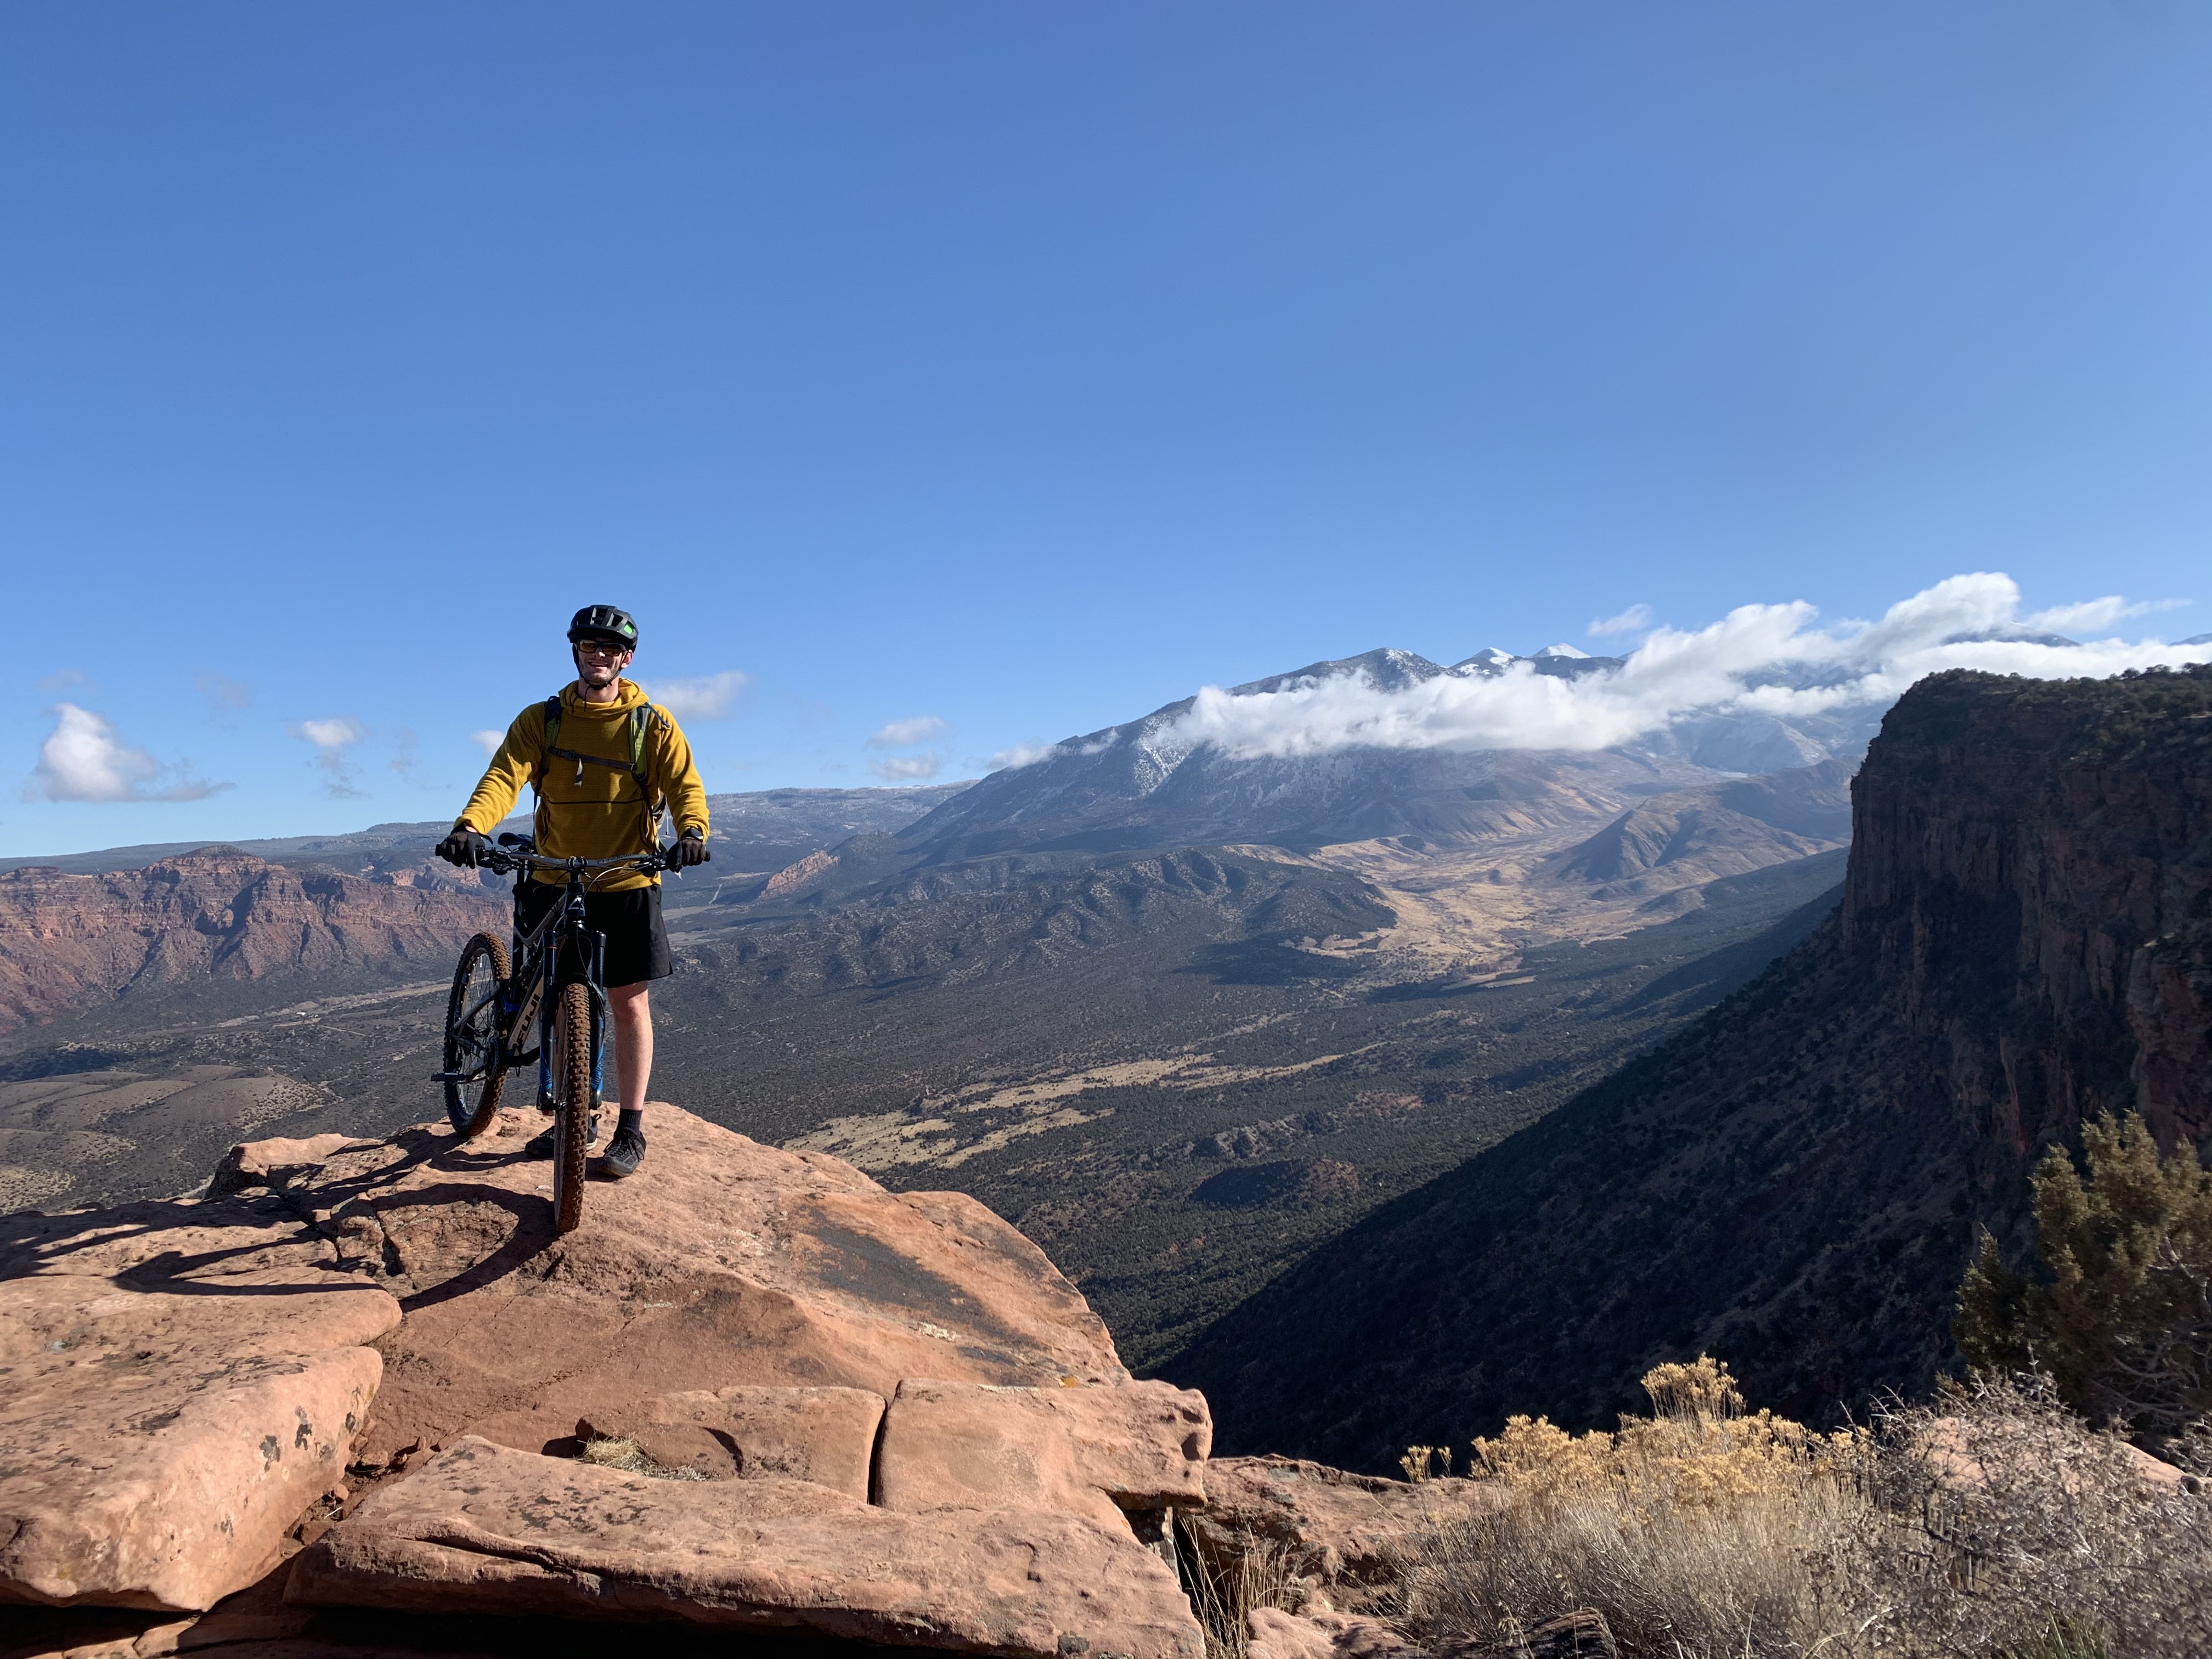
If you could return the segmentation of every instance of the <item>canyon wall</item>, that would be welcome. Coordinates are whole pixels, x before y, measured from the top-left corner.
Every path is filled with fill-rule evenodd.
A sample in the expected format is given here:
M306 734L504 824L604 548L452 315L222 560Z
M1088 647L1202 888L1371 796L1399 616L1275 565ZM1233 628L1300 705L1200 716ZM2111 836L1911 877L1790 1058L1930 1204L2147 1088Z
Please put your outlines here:
M1948 1324L1962 1271L1984 1227L2024 1255L2029 1164L2097 1111L2138 1107L2169 1144L2212 1132L2212 668L2050 684L1957 672L1921 682L1891 712L1854 785L1855 836L1837 912L1798 948L1674 1038L1502 1144L1378 1211L1211 1327L1162 1372L1214 1398L1227 1449L1259 1446L1383 1471L1407 1443L1459 1444L1522 1411L1589 1427L1637 1403L1635 1380L1650 1364L1710 1352L1732 1363L1755 1402L1832 1420L1890 1391L1919 1395L1955 1359Z
M1940 1048L1949 1093L1985 1142L2016 1157L2072 1132L2086 1115L2136 1106L2166 1146L2212 1134L2212 678L2201 670L2099 683L2021 682L1957 672L1923 681L1893 713L1854 787L1854 842L1839 917L1839 946L1866 969L1899 1021Z
M368 879L336 872L289 868L228 848L211 848L125 872L76 875L40 866L0 872L0 1032L96 1002L185 984L314 976L319 989L349 974L433 978L449 973L462 942L480 927L504 925L505 893Z

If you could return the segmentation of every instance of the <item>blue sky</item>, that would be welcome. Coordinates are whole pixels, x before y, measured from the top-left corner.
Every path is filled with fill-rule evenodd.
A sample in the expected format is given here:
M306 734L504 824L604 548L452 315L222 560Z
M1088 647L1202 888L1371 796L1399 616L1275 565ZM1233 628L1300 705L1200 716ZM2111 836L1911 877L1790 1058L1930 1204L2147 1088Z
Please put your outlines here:
M681 682L710 789L874 782L877 768L969 776L994 752L1127 719L1182 694L1388 642L1450 661L1488 643L1529 651L1638 603L1684 628L1757 600L1863 617L1954 574L2008 572L2032 610L2098 596L2198 599L2212 496L2212 10L2170 3L1085 4L121 4L58 0L0 9L0 550L16 623L15 714L0 726L0 854L307 831L453 813L483 759L473 738L562 682L566 615L604 599L641 618L640 678ZM139 799L57 801L40 782L40 746L73 719ZM2212 629L2196 604L2136 624L2170 637Z

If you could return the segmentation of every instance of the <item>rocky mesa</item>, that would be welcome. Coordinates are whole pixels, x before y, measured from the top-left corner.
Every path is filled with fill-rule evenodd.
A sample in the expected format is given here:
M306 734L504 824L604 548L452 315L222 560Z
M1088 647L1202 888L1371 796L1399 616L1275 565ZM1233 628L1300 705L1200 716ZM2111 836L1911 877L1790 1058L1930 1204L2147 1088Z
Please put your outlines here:
M493 891L369 879L331 870L290 868L230 848L212 847L125 871L78 875L43 866L0 871L0 1031L43 1019L82 1002L193 981L246 981L304 973L325 984L344 976L381 977L412 967L427 973L441 972L470 933L501 912Z
M368 1620L557 1616L773 1632L1004 1656L1202 1659L1206 1643L1179 1575L1175 1516L1207 1508L1212 1427L1203 1395L1128 1376L1103 1324L1033 1243L964 1194L889 1192L836 1158L772 1149L659 1103L647 1176L592 1188L583 1227L552 1232L547 1165L525 1151L538 1115L509 1110L474 1142L428 1126L377 1141L328 1135L238 1146L198 1197L0 1220L0 1592L60 1652L118 1628L131 1655L283 1636L302 1655ZM1213 1535L1267 1535L1303 1549L1312 1582L1355 1581L1413 1512L1306 1467L1230 1468Z

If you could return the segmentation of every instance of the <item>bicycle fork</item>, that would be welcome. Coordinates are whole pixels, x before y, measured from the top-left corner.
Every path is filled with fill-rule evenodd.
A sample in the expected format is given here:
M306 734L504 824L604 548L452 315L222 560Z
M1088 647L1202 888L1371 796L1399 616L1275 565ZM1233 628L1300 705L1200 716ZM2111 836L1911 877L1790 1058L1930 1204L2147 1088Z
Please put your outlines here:
M592 996L592 1071L590 1109L595 1116L604 1097L604 1053L611 1011L604 987L604 934L587 933L591 958L589 976L586 982ZM540 1044L538 1096L541 1109L551 1110L554 1103L549 1018L548 1034Z

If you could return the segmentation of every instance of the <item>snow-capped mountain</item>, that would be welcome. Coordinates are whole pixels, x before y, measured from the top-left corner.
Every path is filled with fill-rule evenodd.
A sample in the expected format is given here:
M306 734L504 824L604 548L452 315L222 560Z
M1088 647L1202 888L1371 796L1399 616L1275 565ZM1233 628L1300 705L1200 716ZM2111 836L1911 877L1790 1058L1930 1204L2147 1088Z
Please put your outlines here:
M1251 840L1299 848L1397 836L1494 837L1500 813L1534 819L1565 799L1578 817L1602 803L1837 761L1854 765L1897 696L1921 677L1953 669L2058 678L2161 671L2202 658L2207 640L2081 642L2005 615L2018 601L2008 578L1954 578L1893 607L1879 620L1816 630L1809 605L1746 605L1697 633L1656 629L1629 656L1593 655L1563 641L1521 656L1491 645L1446 667L1404 649L1382 648L1184 698L1131 721L1063 740L1024 757L899 833L901 844L937 858L1024 848L1092 851Z
M1598 802L1628 801L1737 775L1814 764L1837 756L1855 757L1878 726L1880 710L1790 722L1759 714L1696 719L1638 741L1598 750L1352 746L1298 756L1237 757L1193 735L1189 718L1197 699L1182 699L1134 720L1063 740L1029 763L997 771L898 834L902 845L946 858L1018 849L1086 851L1249 840L1299 848L1405 835L1435 838L1489 833L1504 817L1528 823L1583 818ZM1560 644L1522 658L1491 647L1446 668L1407 650L1383 648L1230 687L1230 699L1305 690L1355 678L1383 693L1403 692L1442 678L1500 677L1521 664L1537 676L1575 679L1620 668L1623 659L1586 654Z

